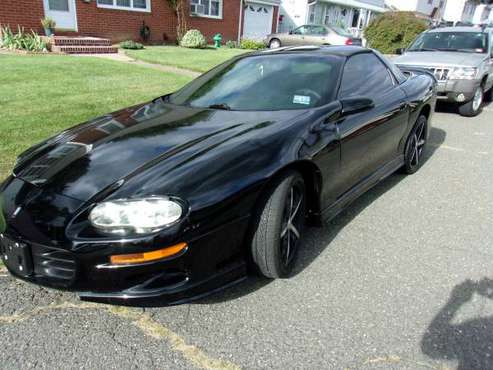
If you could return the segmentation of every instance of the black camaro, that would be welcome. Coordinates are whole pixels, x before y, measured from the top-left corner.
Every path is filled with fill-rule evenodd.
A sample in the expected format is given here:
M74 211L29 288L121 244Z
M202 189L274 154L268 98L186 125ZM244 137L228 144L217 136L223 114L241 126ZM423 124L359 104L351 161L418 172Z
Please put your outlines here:
M123 304L173 304L201 296L239 281L246 277L249 265L268 278L288 277L296 260L297 250L305 223L317 223L332 218L358 196L399 168L411 174L420 167L436 99L434 77L423 71L401 71L375 51L358 47L294 47L253 53L235 58L202 75L175 93L101 117L70 129L31 148L19 157L12 174L0 187L0 243L3 262L13 275L34 283L78 292L82 299Z

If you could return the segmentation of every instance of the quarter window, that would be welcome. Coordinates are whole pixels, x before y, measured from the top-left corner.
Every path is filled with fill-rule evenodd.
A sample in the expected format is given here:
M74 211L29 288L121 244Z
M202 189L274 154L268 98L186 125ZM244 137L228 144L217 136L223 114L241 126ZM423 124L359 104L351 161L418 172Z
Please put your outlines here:
M143 11L150 11L150 0L97 0L97 6L103 8L112 8L124 10Z
M222 14L223 2L222 0L190 0L190 10L192 15L215 18L222 18Z
M345 66L339 95L341 99L354 96L366 96L375 97L391 90L394 86L389 70L386 67L374 54L368 53L355 55L347 61Z

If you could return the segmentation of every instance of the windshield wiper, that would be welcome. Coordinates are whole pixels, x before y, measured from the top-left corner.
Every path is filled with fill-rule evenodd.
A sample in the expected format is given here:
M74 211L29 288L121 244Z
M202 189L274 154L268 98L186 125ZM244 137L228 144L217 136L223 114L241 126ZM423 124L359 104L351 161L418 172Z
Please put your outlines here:
M437 50L443 51L460 52L475 53L478 52L472 49L468 49L450 48L441 48Z
M437 51L437 49L429 48L418 48L416 49L411 49L407 50L412 52L415 51Z
M208 107L208 108L212 109L227 110L231 110L231 107L228 105L224 103L219 103L221 104L213 104Z

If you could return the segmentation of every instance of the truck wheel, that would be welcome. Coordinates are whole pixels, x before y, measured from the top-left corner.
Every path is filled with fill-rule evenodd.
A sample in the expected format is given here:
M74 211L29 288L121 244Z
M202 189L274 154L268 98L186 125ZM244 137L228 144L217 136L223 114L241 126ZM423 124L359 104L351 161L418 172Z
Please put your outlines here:
M481 113L482 109L482 105L484 96L483 88L482 86L478 86L475 92L473 99L468 102L463 104L459 107L459 111L460 115L467 117L472 117L476 116Z

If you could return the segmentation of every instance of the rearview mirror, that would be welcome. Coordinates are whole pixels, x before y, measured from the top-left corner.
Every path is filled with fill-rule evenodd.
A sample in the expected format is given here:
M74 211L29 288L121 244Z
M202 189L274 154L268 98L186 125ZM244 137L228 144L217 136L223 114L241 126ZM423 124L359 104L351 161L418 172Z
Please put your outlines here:
M405 50L405 48L399 48L395 50L395 52L397 55L401 55L404 54Z
M345 116L356 113L365 111L373 108L374 104L373 100L365 97L353 97L349 98L341 99L340 102L342 106L342 115Z

